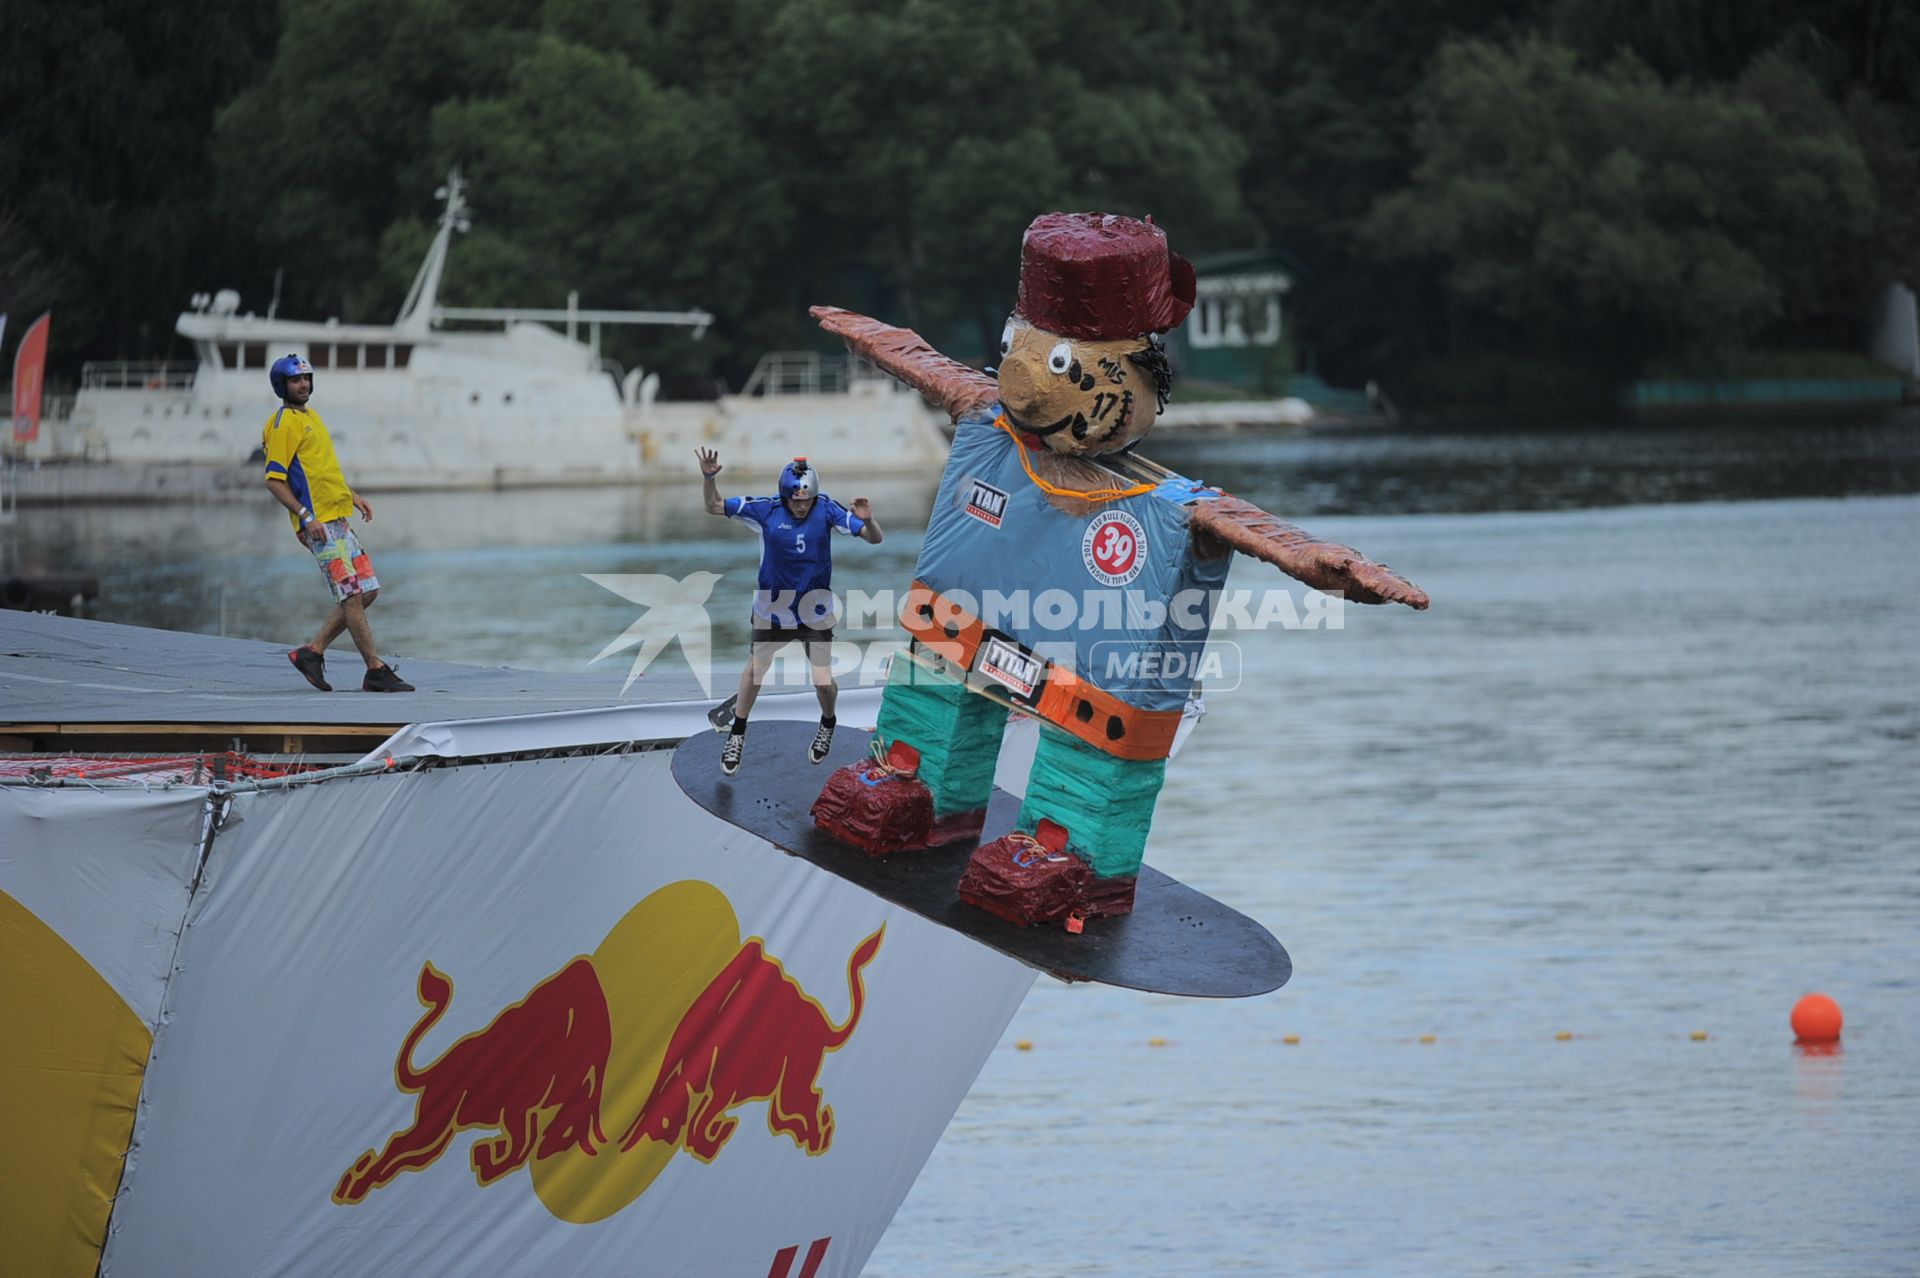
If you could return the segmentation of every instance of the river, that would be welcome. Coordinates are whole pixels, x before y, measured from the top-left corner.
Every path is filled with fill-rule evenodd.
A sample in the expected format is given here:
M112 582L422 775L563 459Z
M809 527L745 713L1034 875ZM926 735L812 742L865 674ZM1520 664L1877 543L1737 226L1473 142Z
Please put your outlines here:
M1920 412L1852 420L1152 440L1150 454L1391 563L1432 593L1431 612L1346 607L1339 626L1235 632L1237 685L1210 691L1207 718L1171 767L1147 855L1152 864L1266 923L1294 956L1290 985L1251 1002L1181 1000L1039 981L866 1269L869 1275L1423 1274L1914 1274L1920 1264ZM373 621L390 653L578 671L628 624L635 610L582 574L725 572L716 599L749 589L755 541L704 513L687 489L385 496L367 538L387 586ZM298 641L320 617L312 570L264 499L231 507L28 508L8 537L13 562L99 575L92 616L147 625ZM934 485L873 485L884 545L839 544L835 583L874 592L906 582ZM1834 996L1847 1013L1842 1049L1824 1054L1795 1047L1787 1014L1810 989ZM1280 583L1270 568L1238 561L1229 586L1255 591ZM737 653L745 620L720 607L719 648ZM762 490L770 476L721 476L726 491ZM623 662L600 663L616 694Z

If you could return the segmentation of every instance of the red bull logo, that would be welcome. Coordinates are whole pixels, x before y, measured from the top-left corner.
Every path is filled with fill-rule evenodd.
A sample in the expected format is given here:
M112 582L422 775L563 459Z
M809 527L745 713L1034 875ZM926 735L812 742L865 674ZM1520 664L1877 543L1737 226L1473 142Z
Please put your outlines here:
M605 997L591 962L582 956L535 987L525 999L501 1012L485 1029L463 1037L425 1069L415 1070L411 1060L421 1040L445 1013L452 999L452 982L429 962L420 971L418 996L428 1010L404 1040L394 1068L398 1088L417 1097L413 1124L390 1138L382 1152L365 1152L339 1180L332 1198L342 1204L356 1203L403 1172L436 1162L462 1130L493 1129L499 1135L473 1144L469 1158L478 1183L484 1186L521 1167L536 1151L547 1158L570 1146L591 1154L607 1140L600 1128L600 1107L612 1035Z
M407 1172L431 1167L467 1131L487 1132L469 1148L469 1164L481 1187L528 1166L541 1200L558 1216L581 1223L604 1218L635 1200L679 1149L710 1164L734 1137L742 1107L765 1101L768 1130L813 1157L828 1152L835 1120L818 1082L825 1057L850 1041L865 1011L864 971L881 948L884 925L856 944L846 962L847 1012L839 1022L754 937L742 940L729 901L710 884L688 881L665 886L635 906L591 955L577 957L476 1031L465 1035L426 1065L416 1065L418 1049L452 1004L453 981L429 961L418 975L418 997L426 1010L402 1041L393 1069L397 1089L415 1098L412 1122L354 1160L333 1188L333 1201L352 1206Z
M860 973L879 949L884 929L865 938L847 964L850 1010L844 1023L836 1026L779 963L764 954L758 941L750 940L688 1010L669 1045L653 1089L621 1143L629 1151L644 1139L681 1145L701 1161L713 1161L738 1124L731 1112L750 1101L767 1100L769 1130L786 1135L810 1155L823 1154L832 1143L833 1116L816 1083L826 1053L841 1048L856 1028L865 1002ZM740 1051L736 1044L753 1040L778 1044L777 1052Z

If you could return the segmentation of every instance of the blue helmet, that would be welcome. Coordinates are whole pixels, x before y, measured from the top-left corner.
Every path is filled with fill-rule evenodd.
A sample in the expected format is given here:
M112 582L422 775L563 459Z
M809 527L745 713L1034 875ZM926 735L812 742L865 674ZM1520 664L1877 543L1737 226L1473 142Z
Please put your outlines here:
M816 497L819 491L818 474L809 464L805 457L796 457L782 471L779 478L779 492L783 502L794 498L809 499Z
M307 359L296 354L288 354L272 362L269 371L270 382L277 397L283 400L287 399L287 380L291 377L304 375L311 377L313 370Z

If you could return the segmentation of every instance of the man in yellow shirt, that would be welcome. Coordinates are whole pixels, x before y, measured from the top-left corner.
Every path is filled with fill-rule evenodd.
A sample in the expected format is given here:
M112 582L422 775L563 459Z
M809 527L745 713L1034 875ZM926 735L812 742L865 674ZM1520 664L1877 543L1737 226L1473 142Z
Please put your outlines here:
M270 382L283 403L264 426L265 480L269 492L290 513L296 537L316 558L336 603L311 643L289 651L289 660L311 684L323 691L332 691L324 670L324 651L344 631L349 633L367 668L361 689L371 692L410 692L416 690L379 657L364 609L376 600L380 586L370 560L351 529L350 516L357 511L367 523L374 517L371 505L347 486L323 420L308 406L313 390L312 367L305 358L290 354L275 361L269 369Z

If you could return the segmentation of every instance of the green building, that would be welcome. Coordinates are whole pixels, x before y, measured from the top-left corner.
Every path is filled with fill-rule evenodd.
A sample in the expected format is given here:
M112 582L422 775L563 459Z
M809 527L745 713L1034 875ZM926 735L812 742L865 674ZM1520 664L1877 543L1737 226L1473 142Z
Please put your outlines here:
M1195 305L1184 323L1169 335L1174 362L1182 379L1241 387L1270 394L1282 392L1294 368L1295 353L1287 322L1285 299L1300 271L1291 260L1277 250L1256 249L1197 256L1192 259L1197 278Z

